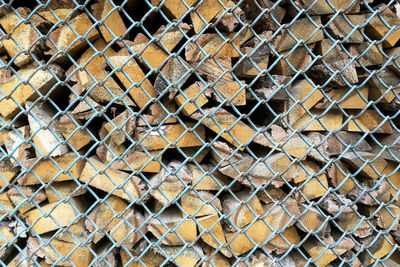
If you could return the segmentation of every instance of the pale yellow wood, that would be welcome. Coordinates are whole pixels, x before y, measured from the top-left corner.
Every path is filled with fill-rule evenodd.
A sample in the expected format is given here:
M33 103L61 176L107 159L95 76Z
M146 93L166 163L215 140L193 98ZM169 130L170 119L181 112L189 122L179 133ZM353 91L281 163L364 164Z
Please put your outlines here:
M160 127L160 130L156 131L149 131L143 127L137 129L137 133L136 137L138 141L141 140L140 144L145 148L149 150L153 150L162 149L169 145L170 148L176 147L185 147L202 146L205 138L205 131L204 127L196 127L195 133L190 131L186 131L185 127L180 124L173 124L171 125L164 125ZM186 123L186 129L194 128L195 124L193 123ZM199 136L197 138L196 134Z
M327 232L328 222L325 222L324 217L324 215L319 212L316 208L312 207L308 207L308 205L304 204L300 204L299 207L301 214L302 214L300 218L296 224L297 228L304 232L309 232L313 231L315 232L319 230L321 232Z
M197 237L197 233L196 224L194 220L190 219L183 219L178 209L167 209L157 218L151 218L149 222L148 230L159 240L161 240L161 243L171 246L184 245L184 243L190 243L195 242ZM161 239L161 238L165 233L166 235Z
M214 108L209 108L202 111L207 115L213 114L212 118L203 116L201 113L197 112L192 114L191 116L193 119L200 120L207 127L219 135L223 130L225 132L220 135L236 147L247 144L255 135L256 132L252 128L236 117L225 110L221 108L218 109ZM215 121L219 123L217 125Z
M352 179L351 174L351 173L345 165L340 161L339 161L332 165L328 171L328 175L331 179L334 186L337 187L344 181L344 182L340 187L338 190L341 194L346 195L354 189L356 185ZM345 177L349 175L347 178Z
M337 38L346 38L346 43L360 43L364 41L363 32L364 34L364 28L361 27L365 22L367 17L363 14L350 15L346 14L346 15L341 14L338 16L336 16L328 26L328 29L332 31L333 35ZM351 24L358 26L361 28L353 32L352 32L354 28ZM333 16L328 16L329 20L331 20ZM350 21L351 25L346 21ZM348 1L348 5L349 3L352 1ZM335 1L338 2L340 1Z
M376 131L376 133L380 133L391 134L393 131L390 122L387 120L378 128L384 118L378 114L376 110L366 110L362 111L348 111L349 115L352 115L353 117L344 127L343 129L348 131L357 132ZM354 116L358 116L355 119ZM360 112L362 114L359 116ZM343 118L344 120L347 118Z
M153 36L156 38L160 38L160 42L158 43L160 47L165 46L165 47L170 53L176 46L184 37L183 33L187 34L191 28L191 26L185 23L180 23L178 27L176 26L170 27L167 31L167 26L161 26Z
M91 27L94 26L86 13L82 13L82 14L69 21L67 25L60 25L60 28L55 30L50 33L49 38L53 41L47 40L46 44L50 49L45 54L53 56L53 61L64 62L68 59L68 57L58 52L63 51L68 51L69 55L73 56L80 52L83 48L87 46L86 40L93 41L99 38L100 34L95 27ZM76 40L81 36L85 36L85 40ZM55 47L53 43L56 45Z
M18 186L18 189L14 187L9 189L7 192L9 198L14 205L14 206L18 207L18 211L22 214L35 207L36 207L46 200L47 197L44 191L45 190L36 190L36 189L32 187L28 187ZM32 198L32 201L27 201L27 199L29 199Z
M66 20L68 16L69 19L74 18L73 9L67 8L59 8L57 9L52 9L51 11L47 10L41 11L37 13L40 15L40 16L54 24L63 20Z
M221 223L217 215L211 215L205 216L196 219L199 224L198 229L202 239L207 244L214 248L219 248L220 244L226 244L226 240L224 234ZM225 247L219 249L219 251L227 257L233 257L229 250ZM204 231L211 231L209 233Z
M135 53L139 53L141 57L137 58L142 64L149 65L149 67L155 69L160 67L163 62L168 58L168 54L154 42L150 42L149 38L141 33L139 33L133 42L126 42L129 46Z
M295 82L289 90L292 98L289 98L289 108L291 108L288 118L289 119L289 123L294 124L309 110L322 99L325 98L324 97L320 89L314 87L308 80L304 79L305 80L300 80ZM301 101L293 107L295 100Z
M125 249L121 249L120 251L121 261L123 266L130 267L143 267L143 263L147 267L154 267L161 266L165 260L165 258L161 255L163 254L156 253L152 250L148 250L145 254L135 252L135 250L131 251L129 251L130 255ZM137 257L140 256L140 263L138 258L131 261L132 257ZM131 262L128 264L129 260Z
M84 246L79 246L78 244L66 242L55 239L51 239L48 245L47 245L41 244L39 240L35 238L31 238L31 242L29 245L39 248L38 254L45 257L46 264L53 265L57 262L57 265L64 266L88 266L90 263L93 255L89 249L90 245ZM68 257L65 261L57 261L61 257ZM48 238L44 238L46 243L47 244Z
M111 195L111 196L107 198L106 203L104 202L99 204L89 213L88 217L91 221L87 218L85 224L86 228L90 233L94 232L98 228L103 229L108 233L116 224L122 220L122 218L117 218L118 214L127 215L127 212L123 212L127 209L128 204L122 199L116 196ZM93 235L92 240L95 244L102 238L104 237L105 233L102 231L98 231Z
M382 40L387 33L391 30L386 26L386 24L392 27L397 27L400 23L400 18L388 8L384 5L379 9L379 13L371 18L368 23L365 29L365 33L369 36L373 38L378 40ZM384 40L382 44L385 47L394 47L394 46L400 38L400 29L392 31ZM384 19L385 23L381 21Z
M114 67L112 68L121 68L121 71L114 72L118 78L129 92L129 93L134 100L137 105L141 108L148 104L152 98L156 98L156 94L153 86L147 78L145 78L145 75L140 67L127 51L123 52L120 52L108 58ZM133 84L139 84L137 86Z
M103 22L104 24L99 26L100 31L105 41L109 43L118 37L129 38L126 27L119 13L118 9L116 9L115 4L110 0L102 0L92 6L93 14L97 21Z
M0 189L8 185L17 174L18 172L18 168L14 167L11 163L10 160L4 159L0 162Z
M62 199L68 199L66 198L78 196L86 193L88 189L82 188L78 188L78 184L74 181L66 181L64 182L58 182L52 183L50 187L45 188L45 192L47 197L48 202L50 203L59 201L62 197ZM60 198L58 195L62 196Z
M368 99L369 87L365 86L358 89L354 89L350 94L346 96L349 90L341 88L334 89L327 93L330 99L330 101L324 97L323 101L314 106L317 108L327 108L329 107L335 109L339 108L339 106L344 109L363 109L367 104ZM337 101L337 104L330 106L333 101Z
M349 12L357 12L358 9L359 11L359 4L360 3L349 0L329 0L330 6L327 1L324 0L315 2L314 0L297 0L296 3L299 8L308 9L310 9L309 13L314 14L319 14L323 15L328 14L332 14L338 12L337 10L343 10L349 8ZM332 9L331 4L335 9L336 10Z
M142 172L158 173L161 169L161 165L160 161L162 160L161 150L148 151L149 155L142 151L136 150L134 151L130 151L126 153L122 160L116 160L112 162L110 167L113 169L127 171L138 171L142 169ZM154 157L153 161L150 157ZM155 158L158 157L158 161L157 158Z
M152 176L149 180L150 184L149 186L153 188L150 193L155 199L164 205L169 205L171 201L174 201L188 185L191 181L190 173L186 166L179 161L173 160L167 164L166 168L162 168L160 172ZM176 174L173 173L178 170Z
M81 129L77 129L78 127L82 127L79 121L80 120L75 120L76 122L72 121L69 117L65 115L65 116L61 117L57 124L55 125L55 129L67 140L68 144L78 151L85 146L91 142L94 141L87 128L85 129L79 128Z
M61 68L55 65L50 65L48 69L37 69L33 67L28 67L20 69L18 73L19 78L15 75L8 79L6 83L2 84L2 91L5 96L10 96L10 99L3 98L0 102L1 107L0 111L0 115L9 119L21 111L17 104L24 106L25 101L30 100L34 100L40 96L36 91L36 90L42 94L47 94L50 89L56 84L57 80L51 73L55 73L60 79L62 71ZM29 81L29 84L23 84L24 81Z
M10 214L13 210L14 209L14 205L13 204L9 198L7 193L1 193L0 196L0 202L1 206L0 211L0 216L2 216L6 214Z
M30 185L53 182L58 182L70 180L79 179L85 162L81 159L77 159L77 155L75 153L71 152L58 157L56 157L49 159L42 159L37 162L32 162L32 171L25 174L22 178L18 180L18 183L22 185ZM64 173L63 172L68 169L68 172Z
M189 191L183 195L180 199L180 204L184 212L183 215L192 215L195 217L199 217L211 215L218 215L218 211L221 211L222 209L220 201L218 198L213 199L214 195L209 192L205 191L193 192L195 191ZM211 201L213 205L209 204L205 204L204 201Z
M194 29L195 33L200 33L213 18L222 10L224 10L225 5L227 2L227 0L223 0L221 1L223 5L220 4L220 1L208 0L204 0L206 1L201 2L195 12L190 12L190 16Z
M72 223L79 214L79 211L84 211L82 208L82 204L72 199L67 203L56 203L58 202L48 204L41 206L41 210L37 209L34 209L25 213L24 217L28 225L31 226L32 224L32 229L36 234L41 234L57 230L61 227L65 227ZM46 217L43 215L49 213L52 217L48 216ZM74 210L78 208L78 211ZM54 217L55 221L52 219Z
M186 60L195 62L199 62L207 56L211 56L215 58L227 57L230 58L239 58L240 42L240 38L231 39L238 33L232 33L230 34L224 34L222 38L219 34L203 34L194 37L197 41L194 43L189 43L185 48L185 54Z
M295 226L290 226L282 232L282 236L278 234L276 234L274 238L264 246L265 249L271 253L276 250L276 253L280 254L284 253L288 251L292 245L296 246L300 243L301 239L297 231Z
M314 116L316 116L315 120L307 113L303 115L290 125L295 129L305 131L331 131L337 130L342 127L343 119L343 115L341 111L333 110L330 111L321 116L324 111L315 109L309 111ZM321 117L318 119L319 115Z
M391 183L390 188L390 190L392 198L396 195L400 187L400 173L399 171L395 171L397 167L397 164L392 162L388 162L388 164L386 168L384 169L383 174L384 174L389 178L387 178L390 182ZM398 199L396 200L400 201L400 196L396 198Z
M201 108L203 106L209 101L207 99L201 91L203 87L202 83L198 82L196 82L183 91L183 94L178 94L175 98L176 103L180 106L184 106L182 108L182 113L187 116L189 116L198 110L197 106ZM192 100L195 103L191 103ZM184 102L189 101L186 103Z
M107 167L107 165L98 160L96 157L90 157L86 163L84 168L79 179L81 182L102 190L108 192L112 192L112 194L122 198L128 201L132 201L140 198L143 194L143 185L141 185L139 177L133 176L121 171L113 170ZM123 189L113 189L118 186L122 186L124 183ZM128 179L128 182L125 181Z
M305 70L309 67L312 61L312 58L305 46L298 46L294 51L290 50L280 52L279 55L284 57L284 59L279 60L276 65L274 69L275 72L281 75L294 75L296 72ZM312 51L313 45L307 45L308 49Z
M179 19L188 11L188 9L196 3L196 0L184 0L185 4L180 0L166 0L163 5L162 7L163 11L167 11L165 12L170 15L174 18ZM151 2L153 6L157 6L163 1L159 0L152 0Z
M288 29L283 30L281 35L278 36L274 41L274 47L277 52L288 50L292 48L296 45L298 41L297 41L291 36L293 35L297 40L301 40L308 44L314 43L320 41L324 39L324 35L320 27L318 30L314 23L318 26L321 25L321 19L319 16L311 17L313 21L312 23L309 18L297 19L296 23L292 24ZM288 30L289 31L293 34L289 34Z

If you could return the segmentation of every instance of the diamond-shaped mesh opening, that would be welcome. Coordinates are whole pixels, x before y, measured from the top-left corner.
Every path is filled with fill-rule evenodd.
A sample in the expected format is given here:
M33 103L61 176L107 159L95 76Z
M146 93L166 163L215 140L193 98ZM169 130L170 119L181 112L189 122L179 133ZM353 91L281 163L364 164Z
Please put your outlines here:
M400 237L399 115L400 99L400 5L398 1L278 0L54 0L0 1L0 264L6 266L307 266L398 266Z

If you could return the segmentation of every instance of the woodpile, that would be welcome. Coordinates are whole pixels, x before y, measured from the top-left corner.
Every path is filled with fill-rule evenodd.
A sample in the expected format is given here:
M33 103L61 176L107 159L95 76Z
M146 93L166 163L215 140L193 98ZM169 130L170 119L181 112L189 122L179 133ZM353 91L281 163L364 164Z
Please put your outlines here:
M399 116L400 102L400 3L385 1L243 0L129 0L125 1L97 0L91 1L39 0L35 1L14 1L0 8L0 92L0 263L12 266L52 265L57 266L158 266L162 264L186 266L305 266L310 263L320 266L368 266L376 263L399 264L400 226Z

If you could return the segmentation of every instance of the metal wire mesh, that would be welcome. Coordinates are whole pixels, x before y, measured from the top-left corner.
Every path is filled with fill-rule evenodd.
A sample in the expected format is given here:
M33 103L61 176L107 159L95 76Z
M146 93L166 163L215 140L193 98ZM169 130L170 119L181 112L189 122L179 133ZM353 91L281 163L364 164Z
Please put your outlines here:
M395 1L337 1L151 0L98 1L1 1L0 19L2 44L0 113L1 171L0 187L0 262L2 266L58 265L63 266L152 266L159 265L250 266L357 265L384 264L399 253L395 235L398 225L398 157L399 50L391 39L399 36L400 25L391 23L385 13L390 11L399 21L400 5ZM380 39L367 33L367 29L377 18L385 29ZM187 86L196 82L202 84L190 94ZM171 32L181 36L178 42L168 39ZM347 131L359 133L348 143ZM232 30L228 29L224 19L234 21ZM249 220L240 224L236 216L244 216ZM95 12L94 4L108 7ZM329 151L331 141L339 151ZM104 222L98 218L102 213L108 216ZM384 255L378 254L382 245L386 248ZM349 102L350 98L358 101L355 107ZM168 73L166 66L180 74ZM371 89L380 92L371 98ZM377 223L382 213L386 221ZM362 121L362 115L375 113ZM346 29L337 29L341 24L347 24ZM212 189L203 187L205 183L212 184ZM235 59L227 64L227 56ZM297 231L295 239L289 231ZM114 19L117 13L123 20ZM361 23L356 16L364 16Z

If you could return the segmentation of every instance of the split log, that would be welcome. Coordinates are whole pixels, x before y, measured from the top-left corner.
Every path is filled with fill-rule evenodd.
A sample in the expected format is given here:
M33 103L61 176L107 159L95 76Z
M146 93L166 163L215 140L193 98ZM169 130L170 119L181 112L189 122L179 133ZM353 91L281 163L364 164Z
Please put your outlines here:
M166 260L163 254L161 253L157 253L155 252L151 249L144 252L143 251L148 245L143 242L138 244L141 248L139 251L139 249L127 252L124 248L120 250L121 261L123 265L123 266L132 267L139 267L143 266L144 263L146 267L147 266L161 266ZM140 259L138 258L140 255Z
M38 16L39 15L46 20L54 24L60 23L61 21L73 19L76 15L79 15L71 8L58 8L56 9L52 9L51 11L45 10L38 12Z
M328 17L331 22L330 22L328 26L328 30L332 37L336 39L345 39L347 43L362 43L364 40L363 33L364 35L364 28L360 28L365 23L366 19L366 15L356 15L340 14L334 18L331 16ZM355 27L359 27L356 31L352 32ZM338 2L340 1L335 1Z
M3 259L8 257L12 252L13 242L12 242L15 238L15 236L10 227L5 225L1 225L3 226L0 226L0 247L2 247L2 249L0 252L0 258L3 262Z
M255 0L257 1L250 0L246 0L247 8L247 13L250 13L249 16L252 20L259 19L259 26L261 29L274 30L278 29L285 15L287 10L278 5L274 2L269 0ZM266 9L269 9L270 11L263 14L261 18L257 18L258 15Z
M188 185L191 181L190 173L186 166L182 166L182 162L176 161L177 160L167 163L167 168L163 168L160 172L156 174L149 179L150 184L152 189L150 193L153 197L164 205L168 205L175 200Z
M11 164L15 167L27 167L32 160L31 158L35 156L30 154L29 150L32 146L30 144L26 144L26 140L28 140L30 136L30 130L29 126L24 126L17 128L15 132L11 130L8 134L4 144L7 152L10 156L10 160Z
M380 179L383 172L388 165L388 163L385 159L376 157L374 154L366 152L358 152L357 154L349 152L342 156L344 161L351 165L355 169L368 177L372 179ZM367 164L364 163L368 160Z
M185 36L191 29L191 26L185 23L181 23L177 25L179 26L168 27L170 26L161 26L153 36L156 38L160 38L158 44L160 47L164 47L168 50L166 51L172 52L172 51L176 46Z
M385 5L382 5L379 9L379 11L368 23L365 28L365 33L370 37L377 40L382 40L383 47L394 47L394 46L400 38L400 29L394 30L386 37L385 37L390 30L386 25L388 25L391 27L395 27L400 24L400 18L394 13Z
M157 95L161 95L166 94L165 89L169 88L169 98L173 99L177 92L180 87L184 84L191 74L189 66L182 58L178 57L171 57L166 63L162 69L160 75L159 73L157 77L154 84Z
M192 185L194 185L194 189L199 190L219 190L226 186L228 186L229 182L226 176L214 168L214 166L210 164L200 164L200 168L193 164L188 165L189 170L192 174Z
M359 203L371 206L381 202L388 203L391 199L390 187L389 183L384 180L383 181L375 180L365 180L359 183L359 187L354 188L348 195L349 198L353 200L357 199Z
M28 172L18 180L18 183L22 185L32 185L46 183L66 181L71 180L78 179L80 176L84 166L84 160L78 159L74 152L70 152L61 156L47 159L43 159L36 161L32 162L29 167L32 168L30 172ZM67 170L64 174L63 172Z
M384 119L378 112L374 110L356 111L348 111L348 115L353 116L353 119L349 120L347 124L343 128L348 131L361 132L372 131L377 133L392 134L393 132L390 122L388 120L384 121Z
M132 151L128 151L123 157L112 162L110 168L117 170L130 171L137 171L154 173L158 173L161 169L161 165L162 155L160 154L161 150L155 150L146 152L138 150L134 150ZM154 157L154 159L151 158Z
M176 96L175 99L176 103L181 107L182 112L184 115L189 116L195 112L200 108L205 105L208 101L206 97L204 96L203 91L203 84L199 82L196 82L188 87L187 89L183 90L183 93Z
M26 101L25 104L27 110L29 110L28 119L33 142L35 146L36 154L38 157L43 156L51 156L53 157L60 156L68 152L68 147L63 143L64 139L61 133L57 132L55 126L58 121L52 108L48 103L42 102L36 102L34 105L31 101Z
M173 18L180 19L185 15L189 8L193 6L196 2L196 0L185 0L185 4L179 0L167 0L163 3L162 8L163 12L165 12L169 16ZM153 6L158 6L160 5L162 1L160 0L152 0L151 2Z
M152 150L163 149L168 146L171 148L176 147L187 147L202 146L204 142L205 136L205 131L204 127L199 126L195 128L195 133L191 130L196 125L193 123L186 123L185 126L178 124L167 125L161 126L160 130L153 130L149 131L146 127L138 127L136 134L136 140L141 142L139 144L148 150Z
M180 204L184 213L183 215L191 215L195 217L199 217L215 215L216 216L222 211L222 207L219 199L215 197L212 193L205 191L200 191L198 192L194 191L187 191L180 199ZM205 200L211 203L209 204L204 204Z
M377 239L373 238L370 238L370 237L365 240L363 240L366 247L364 252L360 255L360 259L363 265L368 265L372 264L378 260L380 260L393 251L394 251L395 242L393 238L390 234L386 234L384 235L380 235Z
M92 265L96 267L100 267L107 266L116 267L118 262L118 252L117 248L113 247L112 248L112 243L108 243L105 245L101 245L94 248L95 256L97 256L96 260L91 262Z
M391 103L396 97L394 93L395 91L398 95L400 92L400 88L398 87L400 83L400 79L397 73L390 69L386 69L381 71L373 76L368 81L370 88L370 99L375 101L378 100L383 103ZM389 90L390 86L392 88Z
M320 89L313 86L308 80L304 79L305 80L300 80L295 82L288 90L289 94L289 102L288 104L291 109L288 116L288 120L291 124L296 122L324 97ZM297 104L293 103L296 101L301 101ZM291 106L296 105L293 107Z
M106 200L106 201L96 205L94 209L89 213L88 217L85 222L86 229L91 233L94 233L92 239L93 243L98 243L105 235L105 233L110 231L115 225L123 219L116 216L119 214L126 216L128 213L128 204L122 199L116 196L110 195Z
M175 265L179 266L183 266L194 267L201 260L203 256L201 252L201 248L197 246L192 247L172 246L161 245L158 247L152 248L156 254L161 255L159 256L166 255L170 260L175 259L173 261Z
M9 185L13 179L17 176L19 169L19 168L14 167L9 159L4 158L5 155L1 154L2 161L1 159L0 164L0 189L5 187Z
M154 42L150 42L150 39L143 34L139 33L136 37L133 42L125 41L133 51L133 52L141 54L138 59L141 63L147 66L151 69L155 69L159 68L168 57L168 54ZM178 0L169 0L165 2L174 2Z
M199 62L208 56L215 58L227 57L228 58L237 58L240 56L238 52L240 48L240 39L238 38L232 40L231 37L236 35L233 33L231 34L226 34L222 37L218 34L203 34L194 36L195 41L188 44L185 48L185 57L187 61L192 62Z
M117 8L113 2L108 0L99 0L99 2L92 5L92 11L93 15L97 21L101 21L104 23L99 26L100 31L103 37L106 42L111 42L118 37L129 38L129 34L127 33L127 29L119 13Z
M37 69L29 66L21 69L17 72L18 76L14 75L3 84L2 85L2 91L4 95L11 97L10 99L2 99L0 102L2 106L0 111L0 115L9 118L13 117L20 112L20 107L17 105L24 106L25 101L32 101L36 99L41 95L46 95L53 87L59 79L62 79L63 73L60 67L56 65L49 65L48 69ZM25 84L21 83L25 81L30 83Z
M216 81L215 85L205 90L205 94L208 98L214 96L214 100L220 103L225 102L224 105L229 106L235 105L236 106L242 106L246 105L247 100L246 99L246 90L244 81L239 82L235 81L229 81L223 80L221 81Z
M354 182L354 177L352 177L352 174L348 169L341 161L338 161L333 164L332 164L328 170L327 174L330 179L330 180L335 187L338 191L340 193L344 195L346 195L354 189L356 185Z
M151 98L155 98L156 94L153 86L147 78L140 67L132 57L127 50L120 50L118 53L108 57L109 61L113 66L110 67L115 68L121 68L121 71L114 72L116 75L126 89L139 107L142 108L150 102Z
M44 40L40 38L42 34L46 34L50 28L50 24L45 20L36 14L32 14L29 19L30 23L23 23L22 21L28 18L30 11L28 8L17 8L16 10L20 16L13 12L8 13L0 19L0 24L1 26L9 37L5 38L2 38L1 42L4 47L4 49L8 54L16 66L21 67L34 61L39 59L44 49Z
M110 229L110 235L114 242L130 250L147 232L147 228L144 224L144 217L142 213L135 208L130 208L125 214L123 219L117 222L115 226Z
M82 14L74 18L68 22L68 24L62 26L50 32L49 36L49 40L46 41L46 44L50 49L44 53L47 55L52 56L52 62L65 62L69 59L68 56L72 56L73 57L79 53L83 48L87 46L86 40L89 40L90 42L94 41L99 38L100 35L96 28L94 27L87 14L83 13ZM81 36L85 36L85 40L75 40Z
M10 188L7 192L8 196L11 201L17 208L18 205L18 210L21 214L25 213L35 207L38 207L40 203L41 203L46 200L47 197L44 191L45 190L37 190L36 188L30 187L25 187L19 186L17 190L17 188Z
M196 224L194 220L188 218L184 219L178 209L174 208L170 208L163 211L160 216L157 216L157 218L152 218L149 220L149 224L148 228L149 232L153 233L156 238L162 242L160 243L170 246L174 246L183 245L186 243L190 243L195 242L197 237L197 233Z
M281 52L292 48L296 45L298 41L302 41L307 44L311 44L320 41L324 40L324 35L322 31L319 27L321 26L321 19L318 15L314 17L311 17L312 22L309 18L297 19L297 23L293 24L286 29L281 30L281 34L277 36L273 42L273 47L277 52ZM292 38L293 35L296 39ZM313 25L316 24L317 26Z
M99 189L119 197L128 201L139 200L143 195L145 190L145 186L141 182L140 178L121 171L113 170L107 167L107 165L102 163L98 158L94 156L89 158L85 165L79 178L78 178L81 182ZM120 187L122 188L115 188Z
M117 116L112 119L111 121L104 124L104 127L107 132L110 133L110 140L111 140L117 145L122 145L127 139L129 140L130 138L134 133L136 126L136 118L132 113L131 111L127 110L125 110Z
M28 240L28 247L32 253L44 259L47 264L52 265L56 263L65 266L72 266L81 265L88 266L91 261L92 257L92 253L87 246L77 246L77 244L61 241L56 239L52 239L49 235L49 237L40 237L45 242L41 243L36 237L30 237ZM66 257L66 260L57 261L60 257Z
M220 253L216 253L215 250L210 247L206 247L203 249L206 260L203 262L202 267L209 267L214 266L227 267L231 266L227 258Z
M307 233L312 231L318 233L324 233L329 231L329 224L326 220L325 222L325 217L323 213L322 213L316 208L312 206L307 206L306 204L303 203L299 204L299 209L301 214L299 219L296 224L297 228L301 230L302 231Z
M244 15L244 11L237 4L232 1L229 0L225 3L224 4L226 9L230 9L228 10L222 10L215 16L213 21L217 28L219 29L223 32L233 32L240 22L241 21L236 18L240 18Z
M0 216L8 216L14 210L14 206L10 199L9 198L7 193L1 193L0 196Z
M334 110L327 112L320 110L312 109L295 121L291 126L293 129L305 131L334 131L343 128L343 115L341 111ZM310 112L311 116L308 114Z
M341 255L350 250L354 247L355 243L349 238L343 238L337 245L334 239L332 237L324 239L323 238L323 242L319 242L319 241L311 238L306 241L303 245L304 249L305 249L312 259L316 260L315 263L319 266L326 266L340 255ZM333 246L333 248L324 249L328 246Z
M51 203L56 202L62 199L67 199L70 197L74 197L82 195L86 193L88 189L82 187L74 181L66 181L64 182L60 182L52 183L50 187L45 188L45 192L47 197L48 202Z
M327 95L330 99L324 98L317 104L313 107L318 108L326 109L329 107L335 109L339 108L346 109L362 109L366 107L368 100L369 87L365 86L359 88L355 88L349 91L343 88L339 88L330 90ZM332 102L338 103L332 105Z
M192 159L194 160L189 160L193 162L195 161L200 164L206 157L208 154L210 150L210 148L202 146L203 147L191 147L183 148L181 149L184 154L188 157L194 158ZM193 156L198 155L195 157Z
M264 41L267 42L271 38L272 34L271 30L267 32L263 33L256 37L254 37L249 41L245 43L243 48L241 48L241 52L248 57L243 60L235 69L235 73L238 77L249 78L253 78L257 76L262 71L268 69L270 49L268 43L260 43Z
M222 228L221 221L217 215L211 215L207 216L204 216L197 218L199 234L204 242L214 248L221 252L225 256L230 258L232 255L228 248L225 247L226 241L224 234L224 232ZM222 246L221 248L221 244L225 244Z
M223 213L226 214L232 214L229 218L230 222L234 225L229 225L229 229L233 230L237 228L243 228L251 223L255 218L255 216L264 214L264 211L259 199L258 199L257 195L251 196L249 190L242 190L234 195L232 194L227 195L222 201Z
M66 203L61 202L61 203L56 202L44 205L39 208L41 209L34 209L23 214L23 216L29 226L32 226L32 230L37 234L42 234L57 230L61 227L66 227L73 223L76 219L80 212L84 212L86 209L86 204L82 201L75 199L71 199ZM44 218L44 214L48 214L50 215Z
M95 102L106 103L113 101L116 103L121 104L125 103L129 106L134 106L133 101L127 96L123 96L124 92L110 74L106 71L107 63L115 53L112 48L107 47L107 43L104 40L100 39L93 43L94 49L91 47L86 50L77 61L77 66L73 65L67 72L67 76L72 75L70 79L73 84L72 87L77 95L81 95L88 91L90 96ZM76 67L84 67L86 70L80 70ZM100 53L98 52L104 53L104 57L96 53ZM86 100L91 104L90 100ZM80 104L85 102L83 100ZM104 58L107 57L108 61ZM93 110L90 107L89 110Z
M197 34L201 32L205 29L207 29L207 24L220 12L225 9L225 5L227 2L227 0L222 0L221 3L218 1L216 2L212 0L206 0L196 5L196 7L195 11L191 12L190 15L191 21L193 25L194 30Z
M315 2L312 0L296 0L295 2L297 6L301 9L310 9L308 12L311 14L318 14L323 15L336 13L338 9L339 10L344 10L348 12L356 12L360 9L359 4L360 3L349 0L344 1L336 0L330 1L329 4L325 1L321 1ZM331 8L333 7L334 9Z
M283 59L279 60L275 66L273 70L276 73L280 75L293 75L299 71L303 71L310 67L312 61L312 57L309 51L313 50L314 46L313 44L305 46L298 46L293 50L289 50L280 52L278 56L283 56Z
M90 142L94 141L92 136L90 132L87 128L83 128L79 120L73 119L67 115L63 115L65 116L61 116L54 128L56 132L59 132L64 137L68 144L70 146L77 151L89 144Z
M177 123L177 118L173 115L176 111L175 103L171 100L169 99L165 99L155 103L150 106L147 114L144 114L138 119L137 124L139 126L158 125L159 125L163 122L164 124L168 124Z
M381 65L385 63L386 59L382 53L382 47L380 44L372 45L368 42L361 42L363 43L355 44L351 45L349 51L352 56L356 57L356 61L357 61L356 65L357 67L361 66L367 67L377 65Z

